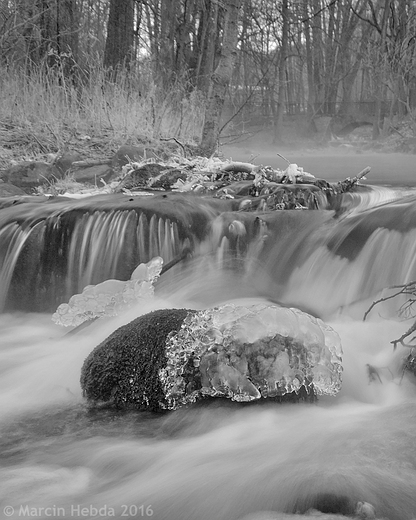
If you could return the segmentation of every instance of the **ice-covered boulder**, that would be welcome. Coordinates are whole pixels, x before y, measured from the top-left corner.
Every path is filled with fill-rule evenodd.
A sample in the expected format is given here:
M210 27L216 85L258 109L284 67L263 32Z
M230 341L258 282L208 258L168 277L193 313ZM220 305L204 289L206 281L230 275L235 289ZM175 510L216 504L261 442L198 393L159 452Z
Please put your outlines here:
M93 351L84 362L81 375L81 384L85 397L91 401L111 402L119 406L133 406L143 409L174 409L206 397L221 397L240 402L248 402L265 398L277 400L314 400L317 395L335 395L341 387L341 345L339 337L333 329L321 321L297 309L263 303L246 306L230 304L201 311L179 309L161 310L142 316L116 331Z
M64 326L79 326L85 321L108 316L115 316L141 300L152 298L154 294L154 283L160 275L163 265L163 258L155 257L147 263L138 265L132 274L130 280L124 281L110 279L96 285L87 285L80 294L73 295L68 303L60 304L51 319L57 324Z

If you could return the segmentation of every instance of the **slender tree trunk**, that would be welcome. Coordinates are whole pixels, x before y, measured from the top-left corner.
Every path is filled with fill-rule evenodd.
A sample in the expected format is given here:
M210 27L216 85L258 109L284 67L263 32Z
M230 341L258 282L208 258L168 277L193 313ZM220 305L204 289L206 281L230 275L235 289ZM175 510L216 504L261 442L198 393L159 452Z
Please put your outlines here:
M353 114L352 105L352 96L353 88L358 76L364 55L365 55L369 39L372 32L368 26L361 25L361 31L360 46L352 64L346 61L344 64L342 84L342 96L339 112L342 116Z
M283 138L282 128L285 109L285 96L286 92L287 70L288 41L289 35L289 17L288 0L282 0L282 40L280 53L280 57L278 81L279 86L278 91L277 113L275 122L274 143L281 142Z
M72 53L74 60L78 61L78 45L79 23L76 2L73 0L57 0L57 49L58 53Z
M159 36L159 29L158 18L155 13L157 13L155 6L149 5L149 2L144 3L148 38L149 38L150 52L152 67L153 76L157 77L158 72L159 52L158 44Z
M222 47L218 64L214 72L211 77L211 89L207 106L202 134L201 149L205 154L212 154L216 147L219 136L220 121L224 104L226 93L232 76L234 60L237 53L238 27L238 21L239 11L242 4L242 0L224 0L224 7L225 10Z
M161 79L163 88L166 89L171 85L173 79L177 73L175 61L175 33L177 29L176 18L177 0L161 0L160 7L160 26L159 45L158 74L158 79Z
M322 4L321 0L312 0L313 15L312 24L312 49L313 71L314 105L314 113L322 114L324 102L324 73L323 58L322 29Z
M104 57L104 66L108 68L116 69L120 66L125 65L128 67L131 57L134 40L134 11L133 0L111 0L110 5L107 36Z
M337 12L335 3L331 3L328 7L328 13L327 28L323 28L326 35L324 47L324 98L325 105L324 112L327 115L335 115L339 81L338 73L340 68L340 59L337 53L339 42L342 35L340 28L340 19L342 15L342 7L338 6Z
M32 66L39 64L41 58L40 53L41 37L39 24L41 12L40 8L32 2L27 0L21 0L16 7L16 13L18 12L24 22L22 34L25 42L26 59L27 67L27 72L30 73Z
M309 119L312 120L315 114L315 104L316 98L315 94L314 77L314 66L312 50L311 31L309 16L308 2L306 0L304 7L304 29L306 52L306 59L307 81L308 88L307 107L307 111Z
M198 89L207 94L208 94L214 67L215 55L215 51L217 43L218 27L219 9L218 2L210 0L206 4L207 6L201 20L202 26L200 42L200 50L198 58L196 77Z
M391 0L385 0L381 24L380 45L380 51L381 62L379 65L379 72L376 78L375 103L375 111L372 136L373 140L376 140L380 135L380 129L382 121L382 96L384 91L384 87L386 75L386 69L383 57L386 48L387 26L388 17Z

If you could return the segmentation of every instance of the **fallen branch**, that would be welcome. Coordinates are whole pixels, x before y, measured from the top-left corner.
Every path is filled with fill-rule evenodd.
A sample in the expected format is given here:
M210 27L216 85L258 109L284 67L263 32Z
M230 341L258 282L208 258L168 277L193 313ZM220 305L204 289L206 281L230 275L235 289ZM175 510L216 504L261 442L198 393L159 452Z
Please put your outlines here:
M228 164L221 169L221 171L226 172L237 172L252 173L257 169L260 167L254 165L250 163L238 162L233 162L229 164Z
M186 151L185 147L178 139L174 137L169 137L171 138L160 138L160 141L170 141L172 140L182 148L183 154L186 159Z
M279 153L275 154L278 156L288 163L289 166L291 164L290 161L281 154Z
M387 301L401 295L412 295L416 296L416 281L412 281L407 284L392 286L388 288L389 290L400 289L393 294L378 299L373 302L365 313L363 319L364 322L367 317L375 306L380 303ZM410 299L399 308L399 315L410 311L410 307L416 302L414 299Z
M379 304L387 301L401 295L410 296L405 303L400 306L398 312L399 315L407 315L405 319L414 318L412 310L413 305L416 303L416 281L412 281L406 284L388 287L390 290L399 289L392 294L375 300L366 311L363 317L364 322L374 307ZM396 350L398 343L405 347L414 348L415 344L406 343L403 341L416 331L416 319L411 327L397 339L390 342L393 346L394 350ZM416 337L414 337L409 341L414 341Z
M192 251L192 250L189 243L188 243L184 245L184 246L181 253L176 257L162 267L162 269L160 273L160 277L161 276L166 272L177 264L191 255Z
M368 166L365 168L355 176L353 177L349 177L346 179L337 183L338 184L334 185L335 190L341 193L348 191L363 178L367 174L371 171L371 168L372 167Z
M416 331L416 320L411 327L399 338L390 342L393 346L394 350L396 350L398 344L400 344L405 347L412 348L416 345L408 344L410 343L405 343L404 340L406 338L411 334ZM414 341L415 337L414 337L409 341Z
M94 166L111 164L112 163L112 159L99 159L95 160L91 159L90 160L76 161L71 164L71 168L77 168Z

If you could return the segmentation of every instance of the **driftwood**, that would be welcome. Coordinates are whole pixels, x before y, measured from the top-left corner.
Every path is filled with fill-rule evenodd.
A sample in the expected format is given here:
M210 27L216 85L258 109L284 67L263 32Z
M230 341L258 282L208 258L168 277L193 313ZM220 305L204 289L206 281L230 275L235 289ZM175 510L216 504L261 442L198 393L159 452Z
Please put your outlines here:
M238 162L233 162L223 167L221 171L226 172L236 172L253 173L261 168L261 166L256 166L250 163Z
M368 166L365 168L355 176L344 180L339 182L335 185L335 190L339 192L339 193L343 193L348 191L360 181L363 177L370 172L371 168L372 167Z
M94 166L101 165L108 165L112 163L112 159L98 159L96 160L92 159L89 159L81 161L76 161L71 164L71 168L78 168Z

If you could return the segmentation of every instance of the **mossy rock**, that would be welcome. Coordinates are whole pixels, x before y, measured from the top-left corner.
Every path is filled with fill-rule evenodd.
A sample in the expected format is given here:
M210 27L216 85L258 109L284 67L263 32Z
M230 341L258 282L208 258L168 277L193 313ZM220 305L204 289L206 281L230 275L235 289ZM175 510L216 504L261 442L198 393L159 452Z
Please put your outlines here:
M165 309L155 311L139 317L126 325L118 329L92 351L83 364L81 375L81 386L85 397L90 401L111 403L118 407L132 407L140 409L157 410L165 407L165 396L159 376L159 371L167 365L165 346L168 335L179 330L185 318L191 311L184 309Z
M140 317L117 330L90 354L82 366L81 383L84 395L89 401L148 410L175 409L203 400L214 398L225 398L242 403L269 400L276 402L314 401L317 395L335 395L341 386L341 358L342 350L339 338L335 331L319 320L297 309L288 309L270 304L258 304L246 306L226 305L211 309L196 311L181 309L159 310Z

